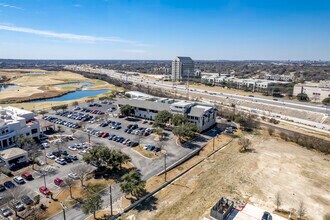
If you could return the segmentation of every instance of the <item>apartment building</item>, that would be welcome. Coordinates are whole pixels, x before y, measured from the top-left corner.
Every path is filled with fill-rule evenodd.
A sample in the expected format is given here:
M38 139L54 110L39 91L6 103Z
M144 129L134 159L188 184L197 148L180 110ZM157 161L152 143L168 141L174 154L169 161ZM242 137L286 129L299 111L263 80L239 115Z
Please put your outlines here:
M33 112L21 109L14 107L6 106L8 107L0 107L0 149L7 148L15 146L15 137L18 137L20 135L30 136L33 138L38 139L40 136L40 128L39 121L35 117Z
M170 112L174 114L181 114L186 116L189 122L195 124L200 131L204 131L216 124L216 114L217 110L215 106L211 104L179 100L165 98L155 97L150 97L147 93L145 97L125 99L119 99L117 103L119 108L124 105L131 105L134 109L134 116L150 120L154 120L158 112L165 110Z

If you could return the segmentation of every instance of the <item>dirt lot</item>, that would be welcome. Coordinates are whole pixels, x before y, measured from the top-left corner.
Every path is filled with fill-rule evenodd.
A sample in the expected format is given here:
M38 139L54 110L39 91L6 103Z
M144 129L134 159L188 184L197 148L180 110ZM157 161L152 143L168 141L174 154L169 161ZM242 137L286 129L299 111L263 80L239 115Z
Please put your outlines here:
M303 148L295 144L283 141L277 138L264 134L260 135L247 135L252 141L252 146L256 152L252 153L239 153L239 147L236 139L225 150L220 152L195 168L170 186L161 191L149 204L139 210L130 211L126 216L136 215L136 219L200 219L204 216L208 216L211 206L222 196L234 197L243 199L266 210L273 211L275 207L274 202L275 193L280 192L282 197L282 208L287 210L292 208L297 209L300 201L303 200L306 206L308 216L312 219L321 219L325 213L330 212L330 156L311 151Z

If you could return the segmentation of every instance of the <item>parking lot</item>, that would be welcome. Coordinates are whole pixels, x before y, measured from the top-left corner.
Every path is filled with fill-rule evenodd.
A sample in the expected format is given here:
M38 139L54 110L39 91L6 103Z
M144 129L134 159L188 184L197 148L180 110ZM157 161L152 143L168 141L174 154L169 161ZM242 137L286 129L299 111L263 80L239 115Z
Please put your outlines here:
M25 183L21 186L16 186L25 188L26 193L31 199L38 195L43 198L47 196L39 191L39 187L46 185L48 189L52 192L54 199L61 191L61 187L57 186L54 181L57 177L62 179L72 173L72 168L78 165L82 162L82 157L92 146L101 145L114 149L120 150L130 156L133 164L136 168L140 170L143 179L146 180L160 172L164 169L164 153L168 154L166 158L168 167L191 152L196 146L188 147L184 147L176 145L176 137L169 131L164 131L165 135L161 144L152 132L152 122L136 118L118 118L119 111L114 103L93 105L83 103L78 107L74 107L70 106L68 110L64 112L55 112L51 111L40 119L41 124L55 124L55 131L47 133L49 140L40 145L42 153L38 159L42 163L41 170L31 170L31 168L25 168L18 171L13 174L19 176L27 171L31 173L34 179ZM133 143L150 146L148 150L159 156L155 158L147 158L132 148L135 144ZM11 178L4 178L0 183L13 179ZM1 192L0 197L5 197L5 192ZM207 142L207 135L202 139ZM46 176L41 174L46 172ZM60 132L57 131L60 126ZM128 126L131 128L129 132Z

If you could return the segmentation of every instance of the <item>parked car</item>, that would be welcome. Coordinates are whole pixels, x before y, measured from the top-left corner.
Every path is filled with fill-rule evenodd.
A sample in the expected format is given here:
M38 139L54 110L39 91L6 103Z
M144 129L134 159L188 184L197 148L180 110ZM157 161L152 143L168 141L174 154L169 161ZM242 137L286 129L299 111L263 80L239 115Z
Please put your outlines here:
M18 184L24 184L25 183L24 179L20 176L16 176L12 179Z
M265 211L263 214L262 218L260 219L263 220L270 220L271 218L271 214L269 212Z
M30 196L25 195L21 196L21 201L26 205L31 205L35 202L29 197Z
M54 184L61 187L64 186L64 181L62 179L58 178L54 179Z
M69 146L68 149L72 151L76 151L78 149L74 146Z
M2 207L0 210L2 215L5 217L8 217L13 214L11 210L7 207Z
M20 201L16 200L15 200L11 202L14 209L19 212L24 210L25 208L24 204Z
M54 161L57 163L61 165L65 165L68 163L62 158L58 158Z
M51 153L47 153L46 156L48 159L54 159L57 157Z
M15 186L15 184L11 181L6 181L4 184L5 187L10 188L14 188Z
M23 179L24 178L26 180L31 181L29 180L33 180L33 176L28 172L26 172L21 175Z
M63 157L63 158L67 163L71 163L72 161L71 157L68 155L66 156Z
M0 184L0 192L7 190L6 189L4 185Z
M51 193L51 191L45 186L41 186L39 189L40 192L45 195L50 195Z
M78 160L78 157L75 155L70 154L66 157L68 157L72 160Z
M69 177L73 179L79 179L78 175L75 173L69 173L68 176Z

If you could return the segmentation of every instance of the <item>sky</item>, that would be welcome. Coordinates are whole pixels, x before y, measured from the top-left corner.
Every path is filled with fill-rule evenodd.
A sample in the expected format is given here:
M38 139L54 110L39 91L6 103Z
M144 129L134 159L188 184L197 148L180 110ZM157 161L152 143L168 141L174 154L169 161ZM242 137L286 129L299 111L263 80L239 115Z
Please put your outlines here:
M176 56L189 56L196 60L330 60L330 0L324 0L0 0L0 58L7 59L149 59L153 60L172 59Z

